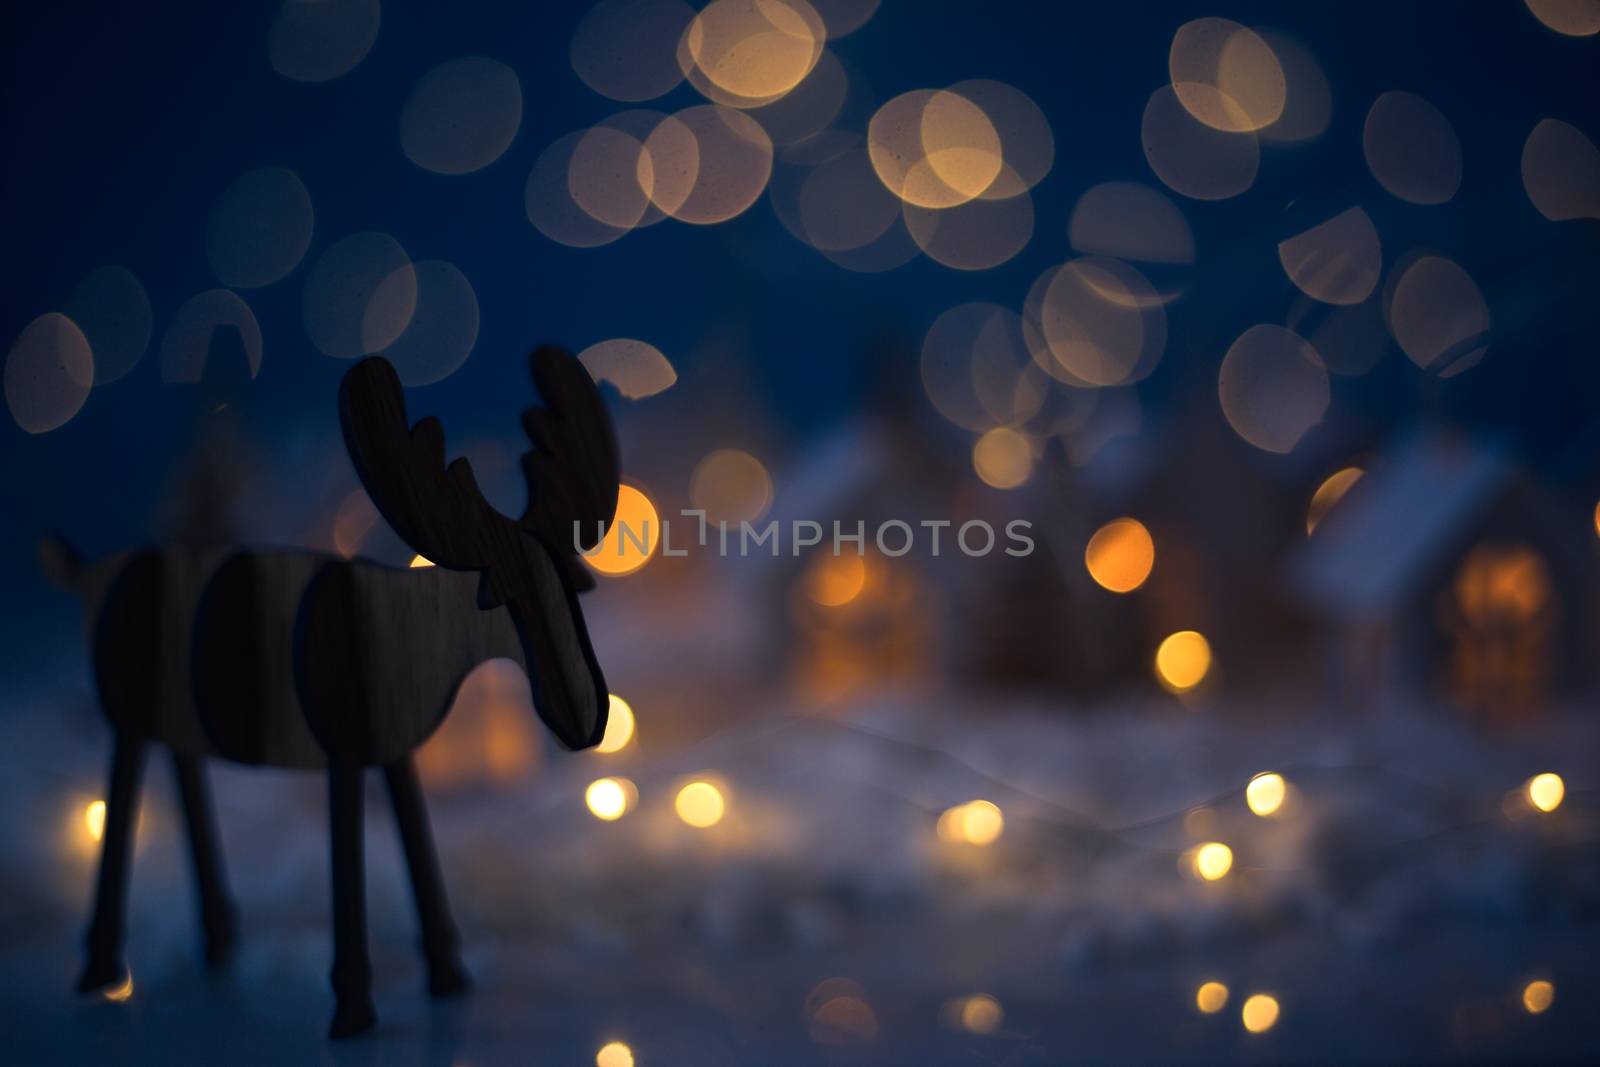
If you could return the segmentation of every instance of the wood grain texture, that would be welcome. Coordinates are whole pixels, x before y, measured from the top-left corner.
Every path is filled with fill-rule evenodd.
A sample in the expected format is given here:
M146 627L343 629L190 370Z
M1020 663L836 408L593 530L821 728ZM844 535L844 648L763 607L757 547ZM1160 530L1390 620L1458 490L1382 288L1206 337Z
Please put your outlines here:
M481 573L478 603L484 609L506 606L518 630L540 717L564 745L576 749L596 745L603 735L608 704L607 687L589 642L572 583L563 580L545 543L486 503L467 460L458 459L446 466L444 428L431 416L410 426L398 374L382 357L371 357L355 365L345 376L340 391L340 416L346 444L357 473L377 509L410 547L443 568ZM558 500L589 480L552 474L549 498ZM556 420L536 420L535 434L563 440L575 437ZM545 494L545 482L530 485L530 495ZM532 478L544 469L537 464L527 468Z

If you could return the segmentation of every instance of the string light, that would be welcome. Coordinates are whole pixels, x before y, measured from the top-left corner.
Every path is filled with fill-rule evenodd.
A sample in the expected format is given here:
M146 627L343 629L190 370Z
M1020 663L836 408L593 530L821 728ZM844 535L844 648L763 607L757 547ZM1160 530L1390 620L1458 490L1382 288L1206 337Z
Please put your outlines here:
M595 751L601 753L614 753L628 746L634 738L636 725L635 717L630 705L616 694L609 694L609 705L606 729L602 738Z
M1552 982L1540 979L1529 982L1523 989L1521 999L1525 1010L1530 1014L1541 1014L1550 1008L1553 1002L1555 994L1555 988Z
M1205 881L1215 881L1224 877L1232 867L1233 855L1230 847L1220 842L1207 842L1198 847L1193 854L1193 864L1195 872Z
M1162 641L1156 653L1155 664L1158 678L1164 686L1174 693L1181 693L1198 686L1208 673L1211 662L1210 643L1198 631L1186 630L1172 634Z
M685 823L696 828L708 828L717 824L724 817L726 806L722 793L715 785L703 780L696 780L683 786L676 795L674 804L677 815Z
M991 801L976 799L949 809L942 814L936 826L936 831L940 839L948 842L972 844L981 847L990 845L1001 836L1004 828L1004 818L1001 809Z
M1526 791L1530 802L1541 811L1548 813L1557 809L1563 801L1565 793L1564 781L1558 774L1547 772L1535 776L1526 782Z
M106 803L102 800L94 800L87 805L84 812L84 823L91 838L97 842L101 840L103 836L106 814Z
M1280 1012L1279 1002L1271 995L1263 993L1251 995L1244 1003L1241 1016L1244 1027L1251 1033L1259 1034L1271 1029L1278 1020Z
M635 1061L631 1048L625 1043L621 1041L610 1041L604 1045L596 1052L595 1059L596 1067L634 1067Z
M1204 1014L1215 1014L1224 1008L1229 998L1229 988L1220 981L1211 980L1201 984L1196 991L1195 1000L1197 1009Z
M1248 806L1254 814L1264 817L1276 813L1284 802L1287 789L1286 782L1282 776L1273 772L1265 772L1252 777L1246 788L1246 798Z
M603 821L614 821L624 816L632 805L632 798L637 792L628 779L608 777L596 780L588 786L585 795L586 804L593 815Z

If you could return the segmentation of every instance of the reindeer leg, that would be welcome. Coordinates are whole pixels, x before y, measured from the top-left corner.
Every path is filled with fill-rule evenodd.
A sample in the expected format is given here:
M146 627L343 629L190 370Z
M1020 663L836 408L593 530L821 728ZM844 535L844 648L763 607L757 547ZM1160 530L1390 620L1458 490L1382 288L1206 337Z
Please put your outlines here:
M406 757L383 767L409 871L422 937L422 945L429 970L429 990L434 997L444 997L465 991L471 983L460 962L458 933L451 919L441 874L433 845L424 801L411 757Z
M193 869L199 900L206 963L214 968L224 964L237 942L235 912L227 891L219 845L204 771L199 758L174 751L172 760L188 831Z
M336 995L336 1009L328 1035L336 1039L352 1036L374 1027L376 1015L371 996L371 965L368 957L363 865L362 766L336 756L330 756L329 779L331 846L335 950L330 980Z
M121 981L126 973L122 957L125 900L145 742L118 733L114 742L102 836L102 848L93 918L87 936L88 959L77 986L80 992L90 992Z

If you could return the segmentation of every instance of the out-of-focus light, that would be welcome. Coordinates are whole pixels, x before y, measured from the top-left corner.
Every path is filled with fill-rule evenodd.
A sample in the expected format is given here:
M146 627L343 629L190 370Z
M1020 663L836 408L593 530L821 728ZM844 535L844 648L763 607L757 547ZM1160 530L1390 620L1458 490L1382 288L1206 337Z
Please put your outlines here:
M608 777L596 780L589 785L585 794L586 805L595 817L604 821L614 821L626 814L632 804L632 798L636 792L631 782L626 779Z
M626 747L634 738L636 725L633 711L626 701L614 694L609 694L609 702L607 724L601 742L595 747L598 753L614 753Z
M523 110L522 88L515 72L504 63L482 56L452 59L433 68L417 82L403 108L401 118L401 146L406 156L420 167L439 174L456 175L477 171L498 159L511 144L520 127Z
M1600 3L1595 0L1525 0L1527 8L1546 27L1558 33L1572 37L1592 36L1600 32Z
M1529 982L1524 988L1521 995L1522 1003L1526 1011L1531 1014L1540 1014L1549 1009L1553 1002L1555 994L1555 988L1552 982L1540 979Z
M694 16L694 11L682 0L601 0L583 16L574 32L570 52L572 69L589 88L610 99L636 103L666 94L684 78L673 49Z
M692 19L678 49L679 62L696 88L717 103L739 106L757 106L778 99L798 86L814 68L821 55L827 32L822 20L806 0L714 0Z
M683 822L695 828L709 828L721 821L725 813L725 800L720 790L709 782L698 780L687 784L678 791L674 803L676 813Z
M1243 1024L1250 1033L1262 1033L1272 1028L1277 1022L1280 1012L1280 1007L1276 998L1268 994L1260 993L1250 996L1244 1003L1241 1014Z
M8 406L18 425L29 434L41 434L58 428L72 419L85 403L95 382L94 356L88 340L75 322L61 313L51 312L36 318L23 329L7 355L4 371L4 389Z
M1416 365L1447 377L1469 368L1481 358L1487 343L1484 337L1492 323L1482 292L1465 269L1453 261L1439 256L1421 256L1405 268L1393 285L1388 304L1388 326L1397 344Z
M922 208L941 209L953 207L983 195L1002 174L1003 151L998 131L979 105L952 91L915 90L893 98L877 110L868 126L868 151L874 169L884 186L905 202Z
M1287 89L1284 72L1271 46L1258 33L1228 19L1209 17L1186 22L1175 34L1169 52L1169 73L1172 86L1186 110L1201 122L1217 130L1238 133L1260 130L1275 122L1284 111Z
M974 445L972 459L975 472L987 485L999 489L1013 489L1025 483L1031 475L1033 466L1032 444L1024 434L1006 427L998 427L983 434Z
M108 1001L121 1003L130 999L134 991L134 984L133 977L130 970L121 984L103 991L102 996Z
M821 983L808 999L809 1032L812 1039L820 1044L839 1045L871 1041L878 1036L879 1026L875 1013L858 985L845 978ZM844 990L854 985L854 991L830 994L817 991L833 984ZM813 1011L810 1005L815 999L817 1005Z
M425 260L403 266L378 286L364 318L389 323L410 309L410 318L401 334L381 352L393 365L403 385L411 387L435 383L455 372L468 358L477 340L481 317L476 294L467 276L454 264L439 260Z
M965 998L960 1009L960 1023L962 1028L968 1032L976 1034L990 1034L999 1028L1003 1021L1004 1016L1002 1006L996 998L986 993L980 993Z
M317 83L337 78L359 64L371 50L379 31L381 20L380 0L284 0L268 31L267 41L270 64L280 75L301 82Z
M1346 494L1362 476L1364 472L1361 467L1350 466L1337 471L1322 482L1314 493L1308 508L1306 523L1307 535L1311 535L1325 516Z
M1172 85L1163 85L1150 96L1141 120L1141 139L1146 159L1155 175L1168 187L1191 199L1218 200L1235 197L1252 187L1260 167L1260 146L1254 132L1229 132L1204 124L1186 109Z
M301 312L307 332L317 348L330 358L353 359L388 348L405 332L416 309L416 274L402 270L412 263L406 251L391 235L378 232L360 232L343 238L321 253L306 276ZM376 298L381 287L385 297L380 302Z
M1379 184L1395 197L1416 204L1432 205L1447 202L1454 196L1462 180L1462 159L1460 142L1451 122L1429 101L1411 92L1392 91L1381 94L1369 110L1363 129L1363 149L1368 167Z
M1521 162L1521 173L1525 191L1536 209L1550 221L1600 217L1600 152L1592 141L1574 126L1548 117L1536 125L1525 142Z
M1198 686L1209 671L1212 659L1209 643L1203 635L1193 629L1174 633L1163 640L1158 648L1155 659L1156 672L1161 683L1172 692L1180 693Z
M987 800L977 799L948 809L942 813L936 827L939 838L947 842L972 844L980 847L990 845L1002 835L1004 827L1004 817L999 807Z
M611 1041L602 1046L595 1055L595 1067L634 1067L635 1061L631 1048L625 1043L621 1041Z
M1295 332L1274 324L1257 324L1241 334L1225 355L1218 376L1218 399L1228 423L1239 436L1257 448L1274 453L1288 453L1324 417L1332 395L1328 372L1315 349Z
M410 569L430 568L436 565L432 562L421 554L415 554L408 565Z
M830 553L819 553L808 571L805 584L810 599L823 607L840 607L853 601L863 590L867 576L867 563L859 554L843 553L837 556Z
M1369 216L1360 207L1351 207L1336 216L1279 243L1278 255L1285 273L1301 292L1319 301L1337 305L1356 305L1367 299L1378 285L1382 268L1381 241Z
M1193 856L1194 871L1205 881L1216 881L1225 876L1233 866L1233 854L1230 847L1220 842L1208 842L1195 849Z
M206 234L207 255L216 275L224 285L234 288L257 288L280 280L298 265L310 245L313 232L313 206L306 187L294 171L281 167L266 167L244 173L225 190L209 218Z
M1114 593L1126 593L1137 589L1146 581L1153 567L1155 556L1153 541L1146 527L1134 518L1119 518L1105 524L1090 539L1085 550L1085 564L1090 575L1097 584Z
M94 800L87 805L84 812L84 822L91 839L97 842L101 840L103 836L106 816L106 803L102 800Z
M1229 997L1229 991L1226 985L1218 981L1213 980L1202 983L1198 988L1195 995L1196 1008L1203 1014L1213 1014L1219 1012L1225 1007Z
M770 136L748 113L717 105L698 105L681 110L660 123L645 139L644 149L651 162L652 180L649 192L656 207L680 221L701 226L720 223L736 217L753 205L767 186L772 173L773 147Z
M1542 812L1551 812L1557 809L1563 801L1565 792L1564 781L1558 774L1547 772L1536 775L1527 782L1526 789L1529 801Z
M773 500L773 484L765 466L754 455L739 449L728 448L712 451L696 465L690 480L690 499L693 507L706 513L707 522L726 522L733 525L743 521L754 522L766 513Z
M126 268L118 266L101 266L89 272L59 309L79 327L91 347L94 369L94 385L99 386L120 379L135 367L148 347L153 327L153 314L148 294L136 276Z
M655 507L646 495L632 486L624 484L619 487L617 508L603 539L594 549L584 554L584 559L593 569L607 576L619 577L636 571L648 562L660 541L660 525Z
M1248 784L1246 790L1247 803L1251 811L1258 816L1270 816L1279 810L1285 800L1287 789L1286 781L1281 775L1274 772L1264 772L1253 777Z
M1092 187L1081 196L1074 208L1069 223L1069 243L1078 252L1140 262L1184 265L1194 263L1195 251L1192 230L1178 206L1158 190L1144 184L1125 181L1110 181Z
M596 382L611 382L627 399L642 399L664 391L676 382L678 376L671 364L657 348L645 342L629 338L619 338L599 342L583 350L577 357Z

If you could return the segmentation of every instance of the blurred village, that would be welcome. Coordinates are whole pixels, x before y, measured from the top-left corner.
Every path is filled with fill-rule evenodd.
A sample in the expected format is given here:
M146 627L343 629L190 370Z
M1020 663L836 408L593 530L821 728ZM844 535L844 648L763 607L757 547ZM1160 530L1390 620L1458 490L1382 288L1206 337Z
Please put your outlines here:
M476 993L457 1005L426 1002L398 847L375 790L367 832L372 945L384 1029L366 1046L329 1049L320 1041L327 952L326 785L319 776L214 765L211 777L244 947L227 976L199 968L182 822L164 764L148 770L132 885L128 982L93 1002L69 996L103 819L105 733L86 660L75 646L9 688L18 712L0 717L6 837L0 999L27 1062L281 1062L633 1064L1552 1061L1593 1054L1600 973L1600 430L1593 421L1552 456L1452 413L1438 398L1482 363L1514 358L1542 323L1538 301L1497 299L1521 267L1481 275L1392 220L1451 200L1463 179L1462 133L1425 98L1402 90L1360 101L1365 188L1315 187L1221 252L1198 241L1189 214L1247 192L1272 151L1322 136L1333 95L1312 41L1215 17L1175 17L1156 34L1170 73L1143 108L1144 173L1049 193L1067 204L1065 234L1033 232L1058 150L1046 112L1018 88L985 78L877 97L831 46L885 15L875 0L716 0L697 14L674 0L602 0L570 33L570 72L618 113L540 148L526 187L527 222L576 257L668 219L708 227L761 211L828 268L871 278L915 260L983 272L1044 241L1058 261L1006 302L989 293L853 339L865 401L827 426L797 432L756 377L736 321L678 354L641 337L572 338L619 423L624 482L616 522L646 533L642 549L613 531L588 563L600 580L584 607L612 692L610 728L595 751L565 753L539 724L522 670L501 659L474 670L417 761ZM171 394L176 448L149 525L156 542L294 545L406 567L432 566L386 527L352 473L326 389L304 398L315 415L276 438L250 413L263 330L240 294L286 277L305 333L269 359L390 355L417 416L436 413L496 507L517 515L527 495L518 414L536 398L527 379L475 400L462 430L429 389L480 355L479 303L461 270L355 226L313 236L306 188L291 170L247 173L217 202L205 251L221 285L180 307L165 333L131 272L99 267L61 307L20 329L4 378L14 422L44 440L150 349ZM1600 159L1588 131L1551 117L1522 131L1519 196L1548 256L1589 258L1546 298L1583 304L1592 288ZM500 73L479 57L435 69L406 105L400 139L410 164L445 175L487 168L516 134ZM358 65L371 2L283 5L267 44L279 76L317 84ZM1516 13L1545 35L1593 50L1600 8L1529 0ZM957 551L957 530L1024 521L1030 553ZM780 529L779 550L718 551L717 524ZM1395 404L1340 403L1369 374L1407 383ZM795 546L795 522L867 532L860 542ZM645 110L685 80L699 102L672 114ZM896 521L918 531L911 551L873 535ZM72 530L91 554L119 547L106 530ZM1243 319L1184 320L1193 307L1244 307ZM943 526L943 551L929 552L924 519Z

